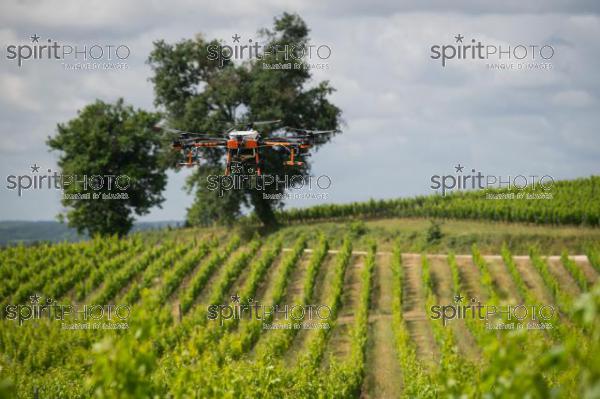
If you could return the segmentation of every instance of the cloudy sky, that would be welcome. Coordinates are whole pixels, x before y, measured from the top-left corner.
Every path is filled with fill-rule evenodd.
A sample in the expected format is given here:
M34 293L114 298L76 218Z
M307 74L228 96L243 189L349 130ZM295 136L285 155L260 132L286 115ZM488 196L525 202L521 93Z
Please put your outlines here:
M557 179L599 174L600 127L600 3L593 1L518 1L494 2L487 6L475 0L458 1L373 1L236 0L224 2L180 0L176 1L119 1L115 0L65 1L58 7L54 1L2 1L0 11L0 220L50 220L60 211L59 193L42 190L25 192L22 197L7 189L6 176L30 173L30 164L55 169L57 154L48 152L44 140L55 132L56 123L68 121L85 105L97 99L111 102L121 97L138 108L153 109L153 89L148 79L151 71L145 62L155 40L174 42L201 33L207 38L217 38L231 44L233 34L255 39L258 28L271 26L273 17L286 11L299 13L310 26L312 42L328 44L332 50L328 70L313 72L314 82L326 79L338 90L330 99L343 110L344 132L312 156L314 175L330 175L332 182L326 202L342 202L430 193L430 175L452 174L457 163L491 176L550 175ZM75 46L92 45L125 45L131 49L127 70L97 71L68 71L57 60L28 60L20 67L8 57L8 46L31 44L33 35ZM430 56L433 45L458 45L456 35L506 49L521 45L553 46L554 54L549 60L525 58L532 63L550 62L550 70L491 70L487 64L519 64L517 59L449 60L445 68ZM192 199L181 189L187 172L171 173L162 210L157 208L141 220L182 220ZM319 200L290 201L293 206L313 205Z

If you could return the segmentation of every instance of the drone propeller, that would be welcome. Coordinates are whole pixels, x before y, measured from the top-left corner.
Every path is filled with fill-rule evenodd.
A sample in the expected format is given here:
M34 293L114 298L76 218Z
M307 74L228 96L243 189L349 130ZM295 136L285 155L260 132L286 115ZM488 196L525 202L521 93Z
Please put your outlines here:
M282 121L280 120L268 120L264 121L258 121L250 122L251 125L263 125L280 123Z
M170 133L188 137L207 137L210 135L207 133L190 132L181 130L167 127L161 127L160 130Z
M316 135L321 134L331 134L338 133L341 131L334 129L336 130L308 130L306 131L310 134Z
M290 130L299 133L303 133L307 135L328 134L338 133L340 131L336 129L326 130L314 130L299 128L289 127L287 126L282 129L285 129Z
M276 124L281 122L281 120L266 120L264 121L243 121L231 123L229 125L230 127L227 132L230 132L236 128L243 126L245 127L252 128L256 126L260 126L272 124Z
M313 130L297 128L289 127L285 127L279 130L279 137L286 140L297 140L301 141L310 140L315 140L319 137L323 137L323 136L337 133L340 130ZM273 138L277 138L276 134Z
M220 140L224 140L224 136L217 136L206 133L190 132L164 126L156 125L155 129L163 131L177 136L174 140L180 144L192 144L205 141Z

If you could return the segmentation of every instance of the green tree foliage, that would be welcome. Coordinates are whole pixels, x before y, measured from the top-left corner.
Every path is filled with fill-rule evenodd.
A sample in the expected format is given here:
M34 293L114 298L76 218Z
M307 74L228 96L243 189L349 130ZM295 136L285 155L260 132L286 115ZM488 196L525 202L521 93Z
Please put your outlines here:
M159 120L158 114L135 109L125 104L121 98L114 105L99 100L87 106L79 112L77 117L64 124L58 124L56 136L48 138L47 144L53 149L61 152L58 162L62 175L76 176L80 179L84 176L128 176L128 188L124 191L115 190L114 182L110 190L105 177L103 187L99 190L84 189L82 184L69 184L64 189L65 194L74 194L88 192L103 194L127 193L127 199L96 199L82 200L70 198L63 199L62 203L67 209L66 215L69 226L74 227L80 232L105 235L110 234L126 234L133 225L133 214L142 215L148 213L150 208L161 203L164 199L161 193L167 184L160 137L152 128Z
M187 224L197 226L208 226L217 221L221 224L231 226L241 214L240 204L244 202L244 196L242 190L223 190L220 195L206 189L204 185L206 178L210 175L218 175L222 173L221 167L205 167L199 169L186 183L186 188L189 194L196 190L195 199L191 207L187 209Z
M280 119L282 125L312 129L334 129L339 126L341 111L326 99L334 90L327 81L316 83L310 82L311 75L306 61L297 60L304 68L274 70L264 68L263 64L285 63L280 53L286 45L299 47L309 44L309 30L304 21L297 15L285 13L274 21L273 30L262 29L260 43L268 50L259 61L254 59L235 64L227 59L210 59L209 52L221 45L217 40L207 41L201 35L171 45L162 40L156 42L148 61L154 72L152 79L156 96L156 105L165 109L170 125L183 130L216 133L223 132L224 124L233 122ZM220 149L206 149L206 162L189 178L188 189L196 191L195 202L188 211L187 222L193 225L204 225L215 221L229 223L238 216L243 206L253 209L260 221L266 225L276 224L275 209L283 205L281 199L264 199L263 193L269 194L282 193L286 187L272 185L267 191L248 188L227 192L221 197L218 191L207 191L206 176L217 170L222 174L224 150ZM306 175L310 168L309 163L295 169L283 165L290 154L282 148L262 152L263 171L282 180L298 174ZM257 129L266 136L272 126L263 126Z

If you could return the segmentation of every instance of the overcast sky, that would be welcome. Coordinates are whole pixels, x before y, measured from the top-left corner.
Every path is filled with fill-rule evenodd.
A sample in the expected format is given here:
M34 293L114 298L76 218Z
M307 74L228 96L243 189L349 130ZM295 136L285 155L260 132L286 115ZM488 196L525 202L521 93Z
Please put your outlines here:
M121 97L138 108L153 109L153 92L146 60L155 39L173 42L199 34L232 43L231 35L238 34L243 38L256 38L257 29L271 26L273 17L285 11L300 13L310 27L312 42L332 47L328 70L313 72L314 83L327 78L337 90L330 100L343 110L344 132L312 156L312 174L332 177L327 202L343 202L431 193L430 175L452 174L457 163L489 175L550 175L558 179L585 176L599 173L600 133L600 77L600 3L596 1L504 1L485 6L478 1L441 1L419 2L337 0L332 2L295 0L283 1L127 1L105 0L53 2L55 1L2 1L0 11L0 220L50 220L61 210L58 192L43 190L25 192L22 197L5 188L7 175L29 174L32 163L55 170L57 154L47 152L46 137L55 133L56 123L68 121L85 105L97 99L111 102ZM28 60L20 67L8 58L7 46L31 44L33 35L75 46L88 44L127 45L131 50L126 71L67 71L58 60ZM432 45L456 45L456 35L494 46L551 45L554 50L549 70L490 70L486 64L499 61L449 60L445 67L430 57ZM186 172L170 173L163 209L155 209L141 220L182 220L192 199L182 189ZM321 200L290 201L293 206L313 205Z

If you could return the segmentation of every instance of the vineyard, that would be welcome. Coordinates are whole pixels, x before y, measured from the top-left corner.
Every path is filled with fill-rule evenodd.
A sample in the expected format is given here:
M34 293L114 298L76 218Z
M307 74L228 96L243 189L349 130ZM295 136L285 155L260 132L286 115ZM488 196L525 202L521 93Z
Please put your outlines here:
M470 219L482 219L511 222L523 222L543 224L568 224L598 226L600 222L600 203L597 199L600 194L600 176L592 176L587 178L555 182L547 191L537 187L527 187L521 190L516 188L473 191L459 191L443 195L420 196L413 198L405 198L386 200L374 200L345 204L326 204L307 208L286 210L279 213L278 217L284 222L303 222L311 220L340 219L351 217L383 218L396 217L428 217ZM486 198L488 194L500 197L509 195L508 199L498 200ZM538 199L535 195L551 195L550 199Z
M508 242L487 255L474 243L466 251L442 253L406 252L407 244L396 237L386 238L351 225L332 235L325 230L287 228L265 237L243 237L218 229L185 230L65 244L9 247L0 251L0 301L3 311L0 332L0 396L21 398L272 397L471 397L595 397L600 383L600 285L600 245L589 240L583 252L544 253L548 249L531 244L526 253L516 253ZM26 310L47 300L77 306L76 314L85 305L130 305L130 315L109 328L65 328L65 321L33 316ZM535 327L508 331L488 324L511 325L518 312L500 311L487 320L453 315L458 307L477 303L489 311L525 305L538 307L522 323ZM276 305L297 309L327 309L311 320L304 314L301 328L272 328L287 325L294 312L265 312L260 319L253 316L259 305ZM250 309L246 317L229 317L242 309ZM556 311L549 316L538 312L551 306ZM444 319L434 317L442 306Z

